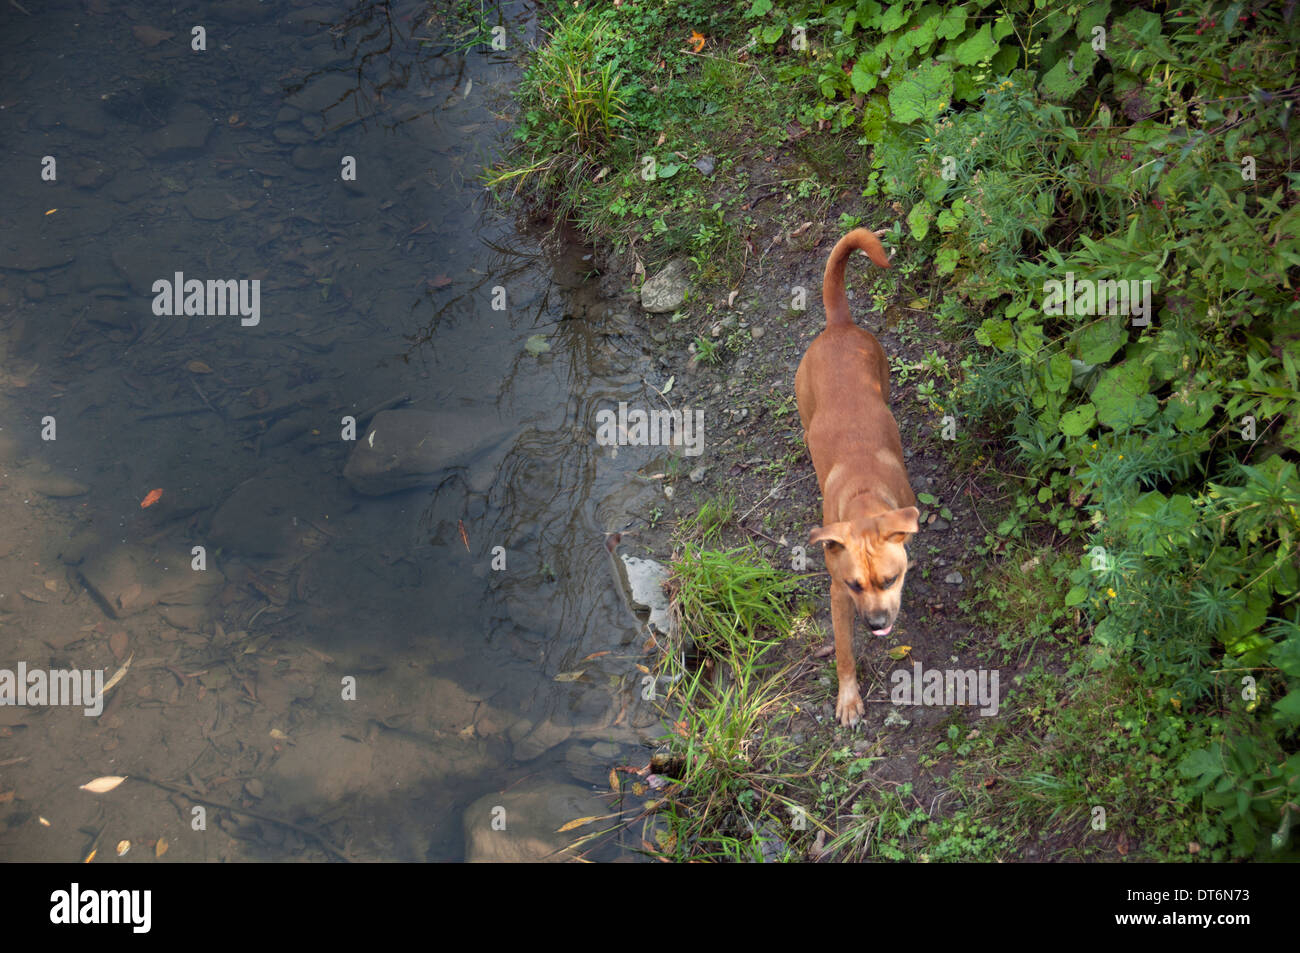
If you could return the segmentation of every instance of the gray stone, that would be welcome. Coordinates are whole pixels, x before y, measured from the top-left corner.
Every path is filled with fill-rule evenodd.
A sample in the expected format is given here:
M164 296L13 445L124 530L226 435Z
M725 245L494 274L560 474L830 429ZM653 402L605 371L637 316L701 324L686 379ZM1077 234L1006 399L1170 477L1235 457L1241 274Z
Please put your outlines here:
M132 291L139 295L153 295L153 283L161 278L173 282L175 272L189 273L188 277L201 276L208 277L190 253L141 238L123 243L114 248L111 256L114 265L131 286ZM146 301L141 308L151 315Z
M240 23L252 23L261 21L273 15L280 5L262 0L217 0L205 8L213 18L219 22Z
M157 187L157 183L146 169L131 169L115 175L105 189L105 194L110 198L119 203L130 203L151 192Z
M573 726L556 723L550 716L535 725L531 720L524 718L514 723L508 731L508 735L513 744L513 754L516 761L523 762L531 761L567 740L573 732Z
M380 496L415 487L442 483L451 468L473 464L480 455L493 449L507 437L508 429L493 417L485 417L473 411L430 411L403 409L380 412L358 441L344 469L344 476L355 490L363 495Z
M209 561L207 570L199 571L192 568L192 556L188 547L177 545L154 547L110 544L87 555L79 570L81 579L114 618L122 618L139 613L159 603L181 606L206 606L225 584L224 574Z
M645 282L641 291L641 303L644 310L651 313L665 313L674 311L684 302L689 286L689 280L687 276L687 262L679 259L671 262L656 275Z
M45 496L53 498L67 498L79 496L88 492L87 486L66 476L56 473L35 474L30 483L31 489Z
M56 268L67 264L75 258L72 243L64 244L53 234L43 229L35 234L19 229L5 229L0 235L0 269L11 269L30 272Z
M109 259L101 252L94 257L79 261L75 267L74 285L79 291L86 292L98 289L107 289L115 291L124 289L124 281ZM98 320L98 314L91 319Z
M962 574L956 571L954 571L944 576L944 583L951 585L961 585L964 580Z
M273 132L274 138L280 143L293 145L305 143L311 140L311 135L297 123L277 126Z
M94 190L111 180L114 174L107 166L99 163L95 163L80 167L73 172L72 179L73 185L79 188Z
M106 131L105 122L99 110L85 109L79 103L77 108L68 110L63 120L63 125L70 130L88 138L100 138L104 136Z
M164 127L145 137L141 144L142 151L148 156L156 158L176 158L203 149L214 127L212 119L203 108L195 104L186 103L177 110L174 120Z
M318 34L337 24L346 14L336 8L327 6L315 6L289 12L279 20L282 32L300 35Z
M663 635L670 634L670 621L669 602L663 588L670 576L666 567L652 560L620 554L624 584L633 607L650 612L649 625Z
M488 794L471 804L463 815L465 858L466 862L562 862L571 856L560 851L584 833L585 828L558 835L557 830L569 822L584 817L607 814L609 807L585 788L543 778L526 788L517 787L507 792Z
M306 113L322 113L328 110L333 112L346 100L350 100L357 87L357 77L341 72L330 72L319 75L308 81L302 89L286 98L287 104Z
M224 195L214 190L200 189L187 194L181 202L192 216L197 219L207 221L216 221L224 219L234 214L237 210Z
M256 476L240 484L222 504L213 516L209 533L212 543L227 552L245 556L288 556L305 554L303 540L316 532L309 526L309 520L320 519L319 512L327 512L331 502L322 491L293 475L272 474Z
M337 158L337 152L332 156L327 154L325 150L319 147L307 145L299 145L292 153L291 160L294 167L304 171L313 172L326 167L332 160ZM308 137L304 132L303 139Z
M267 772L267 784L288 803L307 806L336 804L347 796L360 794L371 788L373 781L373 762L375 749L370 745L350 740L348 736L364 735L364 730L354 722L326 717L325 721L317 718L293 733L293 744L285 746Z

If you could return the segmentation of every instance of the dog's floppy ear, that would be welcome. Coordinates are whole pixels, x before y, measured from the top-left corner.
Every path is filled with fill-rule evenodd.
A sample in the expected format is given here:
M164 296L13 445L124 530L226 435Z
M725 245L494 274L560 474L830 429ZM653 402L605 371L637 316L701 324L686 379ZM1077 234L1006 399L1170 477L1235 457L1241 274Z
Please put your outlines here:
M830 524L824 527L819 527L812 530L809 537L809 545L822 542L835 546L843 546L850 529L849 523L839 522Z
M919 510L914 505L880 515L876 518L878 534L883 540L893 543L904 543L908 535L918 532L919 528Z

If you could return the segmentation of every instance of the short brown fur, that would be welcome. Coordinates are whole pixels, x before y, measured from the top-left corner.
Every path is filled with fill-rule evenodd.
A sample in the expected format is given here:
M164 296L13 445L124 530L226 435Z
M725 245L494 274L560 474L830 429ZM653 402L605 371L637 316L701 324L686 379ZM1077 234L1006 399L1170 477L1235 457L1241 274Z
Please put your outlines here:
M836 716L845 725L855 724L863 713L852 646L854 614L864 617L876 635L889 635L898 614L908 561L904 544L919 528L916 501L908 481L898 427L888 407L888 360L875 337L853 323L844 289L845 266L852 250L863 250L878 267L889 268L889 259L875 233L857 228L838 241L827 262L822 286L827 325L807 349L796 374L795 389L802 425L823 498L823 524L810 533L809 544L822 542L831 581L831 602L838 677Z

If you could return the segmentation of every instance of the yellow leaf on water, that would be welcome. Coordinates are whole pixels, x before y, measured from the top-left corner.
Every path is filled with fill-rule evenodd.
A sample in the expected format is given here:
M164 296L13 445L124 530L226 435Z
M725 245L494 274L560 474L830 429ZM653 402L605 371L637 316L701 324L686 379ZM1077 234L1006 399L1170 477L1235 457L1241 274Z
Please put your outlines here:
M619 792L620 786L617 769L611 768L609 776L609 781L610 789L614 792Z
M155 846L155 857L161 857L168 851L169 843L165 837L160 837Z
M121 857L128 853L131 847L131 842L124 839L117 844L116 849L117 856Z
M906 657L910 652L912 648L910 645L900 645L892 648L887 651L888 656L894 660L900 660Z
M557 830L557 833L563 833L576 828L604 819L603 816L590 816L570 821Z
M106 793L114 789L126 780L126 776L102 776L80 786L80 789L93 793Z
M558 682L573 682L578 680L585 674L585 670L578 670L580 671L566 672L557 674L553 679Z
M195 359L189 362L185 365L187 370L197 374L209 374L213 373L213 369L203 361Z

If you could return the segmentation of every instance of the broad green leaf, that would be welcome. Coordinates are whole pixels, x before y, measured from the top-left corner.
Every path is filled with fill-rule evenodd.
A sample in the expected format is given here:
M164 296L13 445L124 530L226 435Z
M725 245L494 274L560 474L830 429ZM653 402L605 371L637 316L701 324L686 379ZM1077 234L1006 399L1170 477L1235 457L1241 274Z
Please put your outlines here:
M1150 369L1135 361L1127 360L1116 366L1109 368L1102 373L1091 395L1100 423L1121 432L1147 421L1159 410L1159 403L1147 392Z
M924 240L929 229L933 216L933 207L929 201L923 199L914 205L907 217L908 224L912 234L918 241Z
M892 120L902 123L911 123L919 120L928 122L938 116L951 102L953 85L952 68L946 64L931 62L923 65L909 72L890 87L889 104Z
M1084 403L1063 414L1059 423L1059 428L1062 433L1071 437L1078 437L1088 432L1096 424L1096 409L1092 403Z
M1077 337L1076 356L1086 364L1104 364L1127 343L1128 337L1127 329L1114 318L1101 318L1080 329Z
M974 65L984 60L991 59L998 50L998 45L991 35L991 26L986 23L977 29L968 37L955 45L950 43L947 51L953 56L957 63L969 66Z

